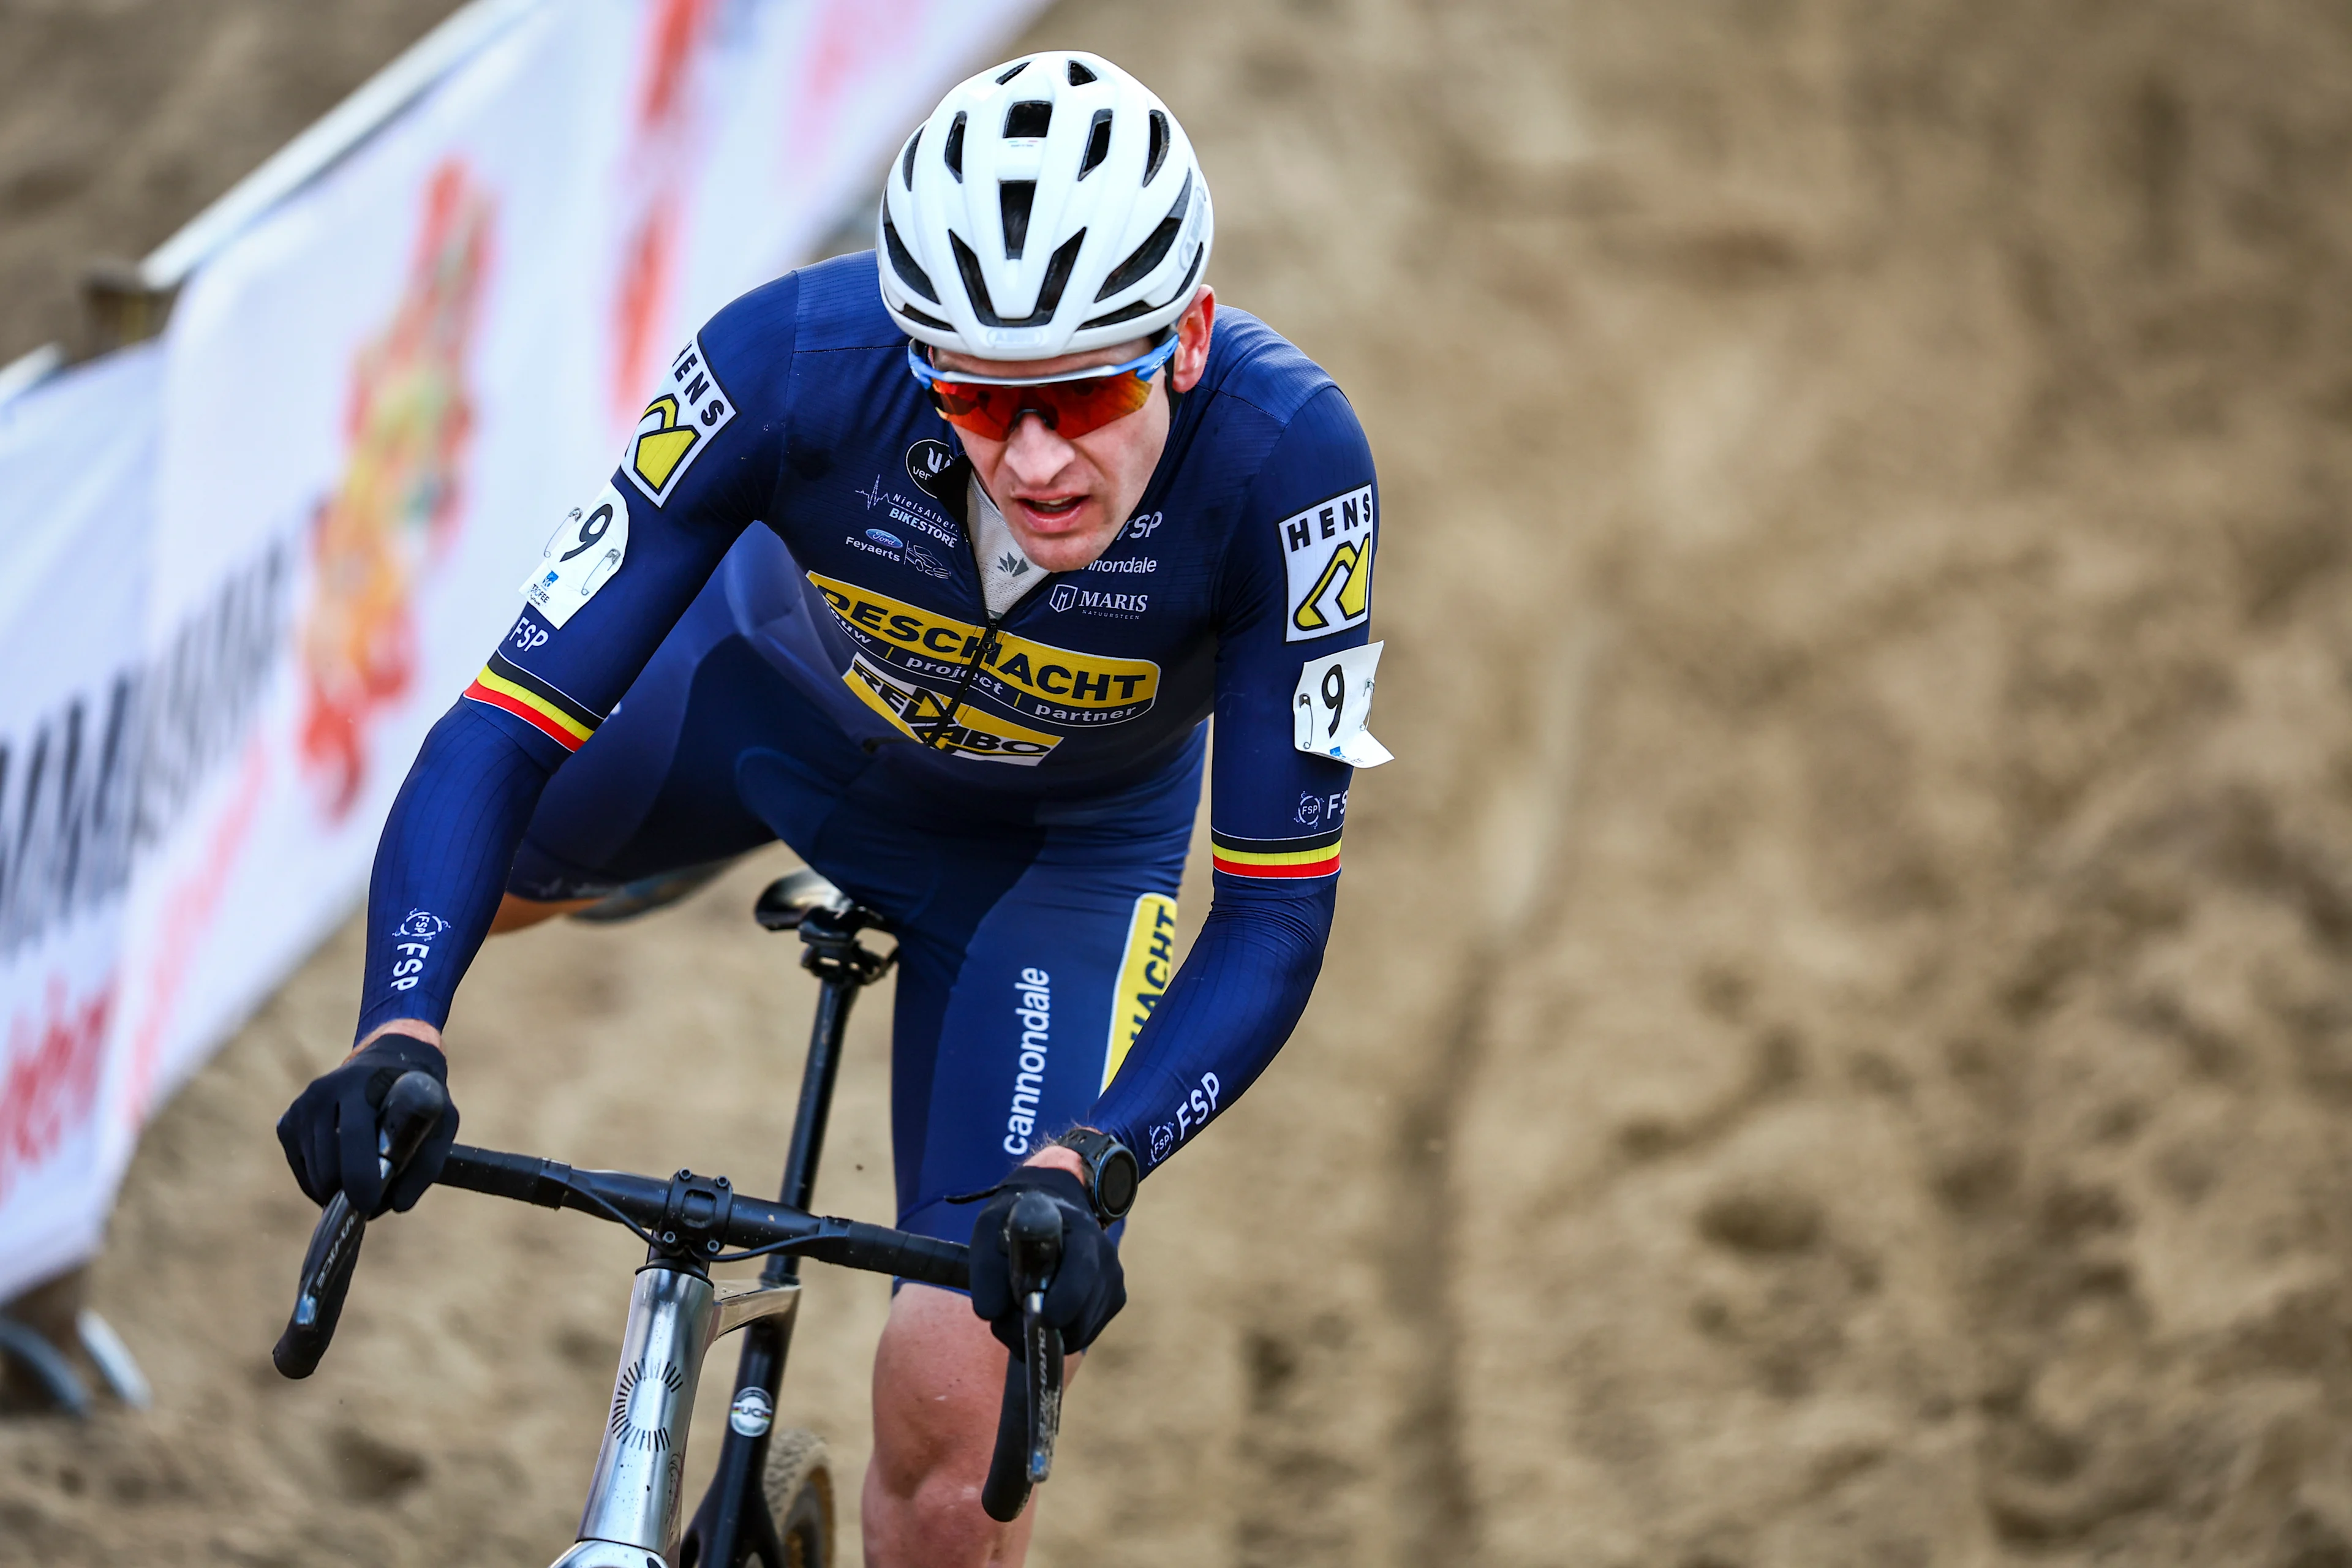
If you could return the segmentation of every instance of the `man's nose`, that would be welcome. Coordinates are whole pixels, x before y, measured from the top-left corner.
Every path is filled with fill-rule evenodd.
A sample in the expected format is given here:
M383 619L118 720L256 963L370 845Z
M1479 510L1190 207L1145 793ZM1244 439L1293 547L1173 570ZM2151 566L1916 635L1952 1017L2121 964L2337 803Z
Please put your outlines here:
M1006 441L1006 459L1019 479L1027 483L1045 483L1066 468L1076 450L1071 443L1057 434L1042 416L1033 410L1023 412Z

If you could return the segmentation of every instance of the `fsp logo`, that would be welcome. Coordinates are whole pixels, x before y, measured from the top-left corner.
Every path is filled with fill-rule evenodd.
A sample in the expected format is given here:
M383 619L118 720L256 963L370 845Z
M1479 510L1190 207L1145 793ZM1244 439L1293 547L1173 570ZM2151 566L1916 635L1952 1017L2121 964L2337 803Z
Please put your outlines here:
M658 506L664 502L687 470L734 416L733 403L707 364L698 336L672 362L666 386L648 405L633 437L625 468L633 483Z
M1289 614L1285 628L1285 641L1308 640L1361 624L1368 618L1372 563L1373 496L1370 485L1333 497L1276 524L1286 566Z
M405 991L419 984L422 971L430 954L432 941L448 928L448 921L424 909L414 909L395 925L394 935L407 939L394 943L394 950L399 956L392 967L389 982L392 990Z

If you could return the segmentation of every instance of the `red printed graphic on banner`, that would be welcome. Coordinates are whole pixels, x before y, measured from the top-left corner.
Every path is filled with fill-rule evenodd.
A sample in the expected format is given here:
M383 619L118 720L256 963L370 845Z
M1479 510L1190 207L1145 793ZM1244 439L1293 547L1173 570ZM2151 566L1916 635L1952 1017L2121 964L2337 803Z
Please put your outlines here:
M202 859L165 894L157 930L156 958L147 975L144 1012L131 1040L128 1071L119 1103L124 1123L134 1130L143 1124L149 1106L163 1036L178 1005L190 964L201 954L227 883L249 837L269 773L267 743L258 740L248 745L230 802L213 826Z
M624 426L635 422L655 370L654 357L669 346L661 340L675 287L675 264L688 188L696 164L702 118L698 79L713 36L713 0L655 0L644 45L645 74L636 100L632 139L622 163L626 219L613 312L614 374L610 386L613 416Z
M786 90L791 106L782 165L787 182L831 166L830 149L851 118L842 107L845 94L863 85L870 87L883 61L907 61L921 55L917 44L932 16L932 0L825 0L812 25L803 79Z
M391 323L355 358L346 413L347 457L337 488L320 510L313 533L317 590L300 641L306 690L302 748L307 765L322 779L329 815L339 819L352 809L368 775L367 724L373 714L406 693L417 662L413 598L423 569L445 552L458 526L475 413L465 378L491 244L492 202L453 158L437 166L427 184L423 217L403 293Z
M92 1114L103 1063L107 1026L115 995L111 977L88 996L71 1000L64 978L52 976L47 984L44 1003L37 1015L13 1016L8 1023L5 1072L0 1074L0 1201L5 1201L20 1174L44 1163Z

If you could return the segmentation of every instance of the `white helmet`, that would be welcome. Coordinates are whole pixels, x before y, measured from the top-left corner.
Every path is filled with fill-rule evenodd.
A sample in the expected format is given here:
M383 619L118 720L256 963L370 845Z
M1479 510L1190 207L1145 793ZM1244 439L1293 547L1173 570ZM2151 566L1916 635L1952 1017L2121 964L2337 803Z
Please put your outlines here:
M1055 51L1033 55L979 74L954 88L906 144L887 178L877 241L882 299L896 322L915 340L958 353L997 360L1043 360L1157 334L1176 321L1193 299L1213 245L1210 195L1184 132L1159 99L1124 70L1094 54Z

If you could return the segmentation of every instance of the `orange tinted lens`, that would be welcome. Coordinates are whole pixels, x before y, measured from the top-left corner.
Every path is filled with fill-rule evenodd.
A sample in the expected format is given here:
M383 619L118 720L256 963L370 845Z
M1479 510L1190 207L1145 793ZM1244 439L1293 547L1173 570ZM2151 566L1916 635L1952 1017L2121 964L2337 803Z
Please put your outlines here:
M942 416L950 423L991 440L1005 440L1015 416L1024 388L966 384L939 380L932 384L933 403Z
M1056 393L1060 416L1055 426L1064 437L1076 437L1139 411L1150 398L1150 382L1128 372L1114 375L1042 386L1037 391Z
M1022 415L1034 411L1059 434L1073 438L1140 410L1150 398L1150 384L1129 372L1068 382L1011 385L962 383L941 378L932 381L933 403L944 418L960 427L992 440L1005 440Z

